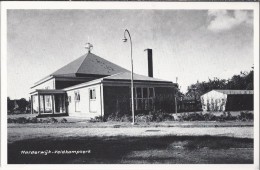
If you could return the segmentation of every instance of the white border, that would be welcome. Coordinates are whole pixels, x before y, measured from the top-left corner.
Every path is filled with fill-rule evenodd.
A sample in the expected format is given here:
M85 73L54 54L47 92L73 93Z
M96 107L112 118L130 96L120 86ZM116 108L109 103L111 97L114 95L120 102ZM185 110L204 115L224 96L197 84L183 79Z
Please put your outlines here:
M165 169L197 169L201 170L208 169L221 169L219 168L228 169L259 169L259 3L257 2L205 2L30 2L1 2L1 48L2 46L1 55L1 100L1 140L1 168L8 169L25 169L46 168L51 169L64 168L66 169L70 167L74 169L102 169L104 168L116 170L123 169L127 170L130 169ZM7 29L6 31L7 21L6 15L7 13L7 9L193 9L197 10L218 9L243 9L254 10L254 81L254 108L255 112L254 127L254 165L207 165L191 164L193 165L186 164L184 165L180 164L176 165L172 164L160 165L149 164L143 165L74 165L7 165L7 104L6 100L7 94Z
M259 83L259 3L257 7L258 7L257 10L254 10L254 95L254 117L255 115L254 122L254 164L255 164L257 169L259 169L259 86L260 88Z

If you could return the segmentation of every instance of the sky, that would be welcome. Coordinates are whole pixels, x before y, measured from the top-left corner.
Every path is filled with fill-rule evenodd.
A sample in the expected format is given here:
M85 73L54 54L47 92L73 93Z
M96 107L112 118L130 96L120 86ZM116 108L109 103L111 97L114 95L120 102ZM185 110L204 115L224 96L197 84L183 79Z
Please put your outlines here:
M147 53L143 50L149 48L153 49L153 69L154 77L175 82L176 78L182 92L186 92L188 86L198 81L201 82L215 77L227 79L243 71L249 71L253 65L254 61L253 50L253 11L246 10L147 10L54 10L7 10L7 94L11 99L28 98L29 94L30 88L34 83L81 56L87 52L84 46L87 42L93 44L93 53L103 58L130 70L130 44L122 41L125 28L128 29L132 37L134 72L138 74L148 75Z

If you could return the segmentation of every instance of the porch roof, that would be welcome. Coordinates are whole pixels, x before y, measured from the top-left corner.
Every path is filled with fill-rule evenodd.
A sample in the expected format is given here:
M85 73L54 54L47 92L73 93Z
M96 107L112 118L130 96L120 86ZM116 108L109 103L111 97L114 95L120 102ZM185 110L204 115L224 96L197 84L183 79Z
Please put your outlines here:
M29 94L32 94L30 95L41 94L64 94L67 92L65 90L61 90L51 89L37 89Z

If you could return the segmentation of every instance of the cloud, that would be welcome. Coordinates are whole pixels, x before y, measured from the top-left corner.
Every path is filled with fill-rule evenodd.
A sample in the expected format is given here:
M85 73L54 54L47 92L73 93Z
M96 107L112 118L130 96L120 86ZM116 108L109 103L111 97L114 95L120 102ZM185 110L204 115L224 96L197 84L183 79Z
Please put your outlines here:
M252 26L253 21L252 12L240 10L231 11L223 10L209 10L208 13L208 17L210 21L209 26L208 24L208 29L212 31L217 32L228 30L229 30L241 24L251 24Z

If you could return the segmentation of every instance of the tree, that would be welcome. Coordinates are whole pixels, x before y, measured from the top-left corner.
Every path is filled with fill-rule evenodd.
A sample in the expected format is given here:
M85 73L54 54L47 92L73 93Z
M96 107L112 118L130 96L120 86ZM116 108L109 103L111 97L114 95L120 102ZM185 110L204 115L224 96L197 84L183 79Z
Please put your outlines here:
M228 89L247 90L253 90L253 79L254 73L252 69L249 73L247 72L242 72L241 70L240 75L235 75L230 79L228 81L227 87Z
M30 105L31 101L30 100L28 101L24 98L22 98L18 100L11 100L10 97L7 97L8 113L25 113L30 109Z
M7 102L8 112L13 112L15 106L14 101L9 98L11 97L7 97Z
M25 98L21 98L21 99L17 101L18 106L18 110L22 112L25 112L27 110L29 103Z
M252 69L249 73L247 72L243 72L241 71L239 75L234 75L231 79L225 80L227 79L220 79L216 77L215 77L212 79L208 78L210 79L206 82L204 81L202 82L198 82L189 86L188 88L188 92L185 94L191 94L200 96L214 89L222 89L241 90L253 90L253 77L254 73Z

